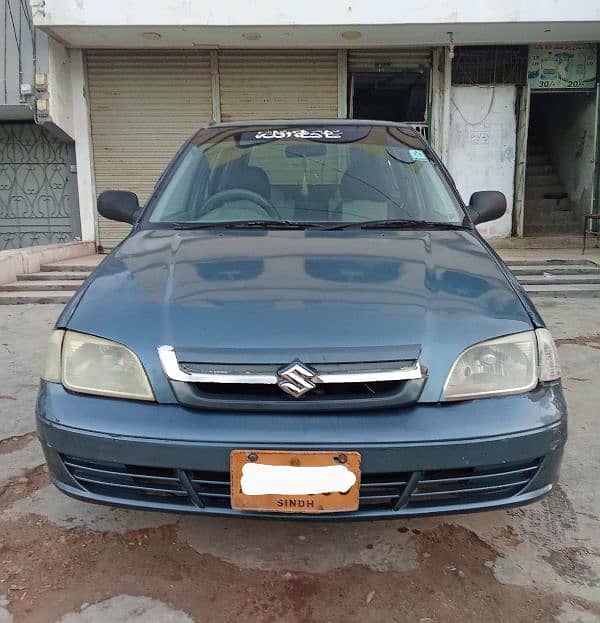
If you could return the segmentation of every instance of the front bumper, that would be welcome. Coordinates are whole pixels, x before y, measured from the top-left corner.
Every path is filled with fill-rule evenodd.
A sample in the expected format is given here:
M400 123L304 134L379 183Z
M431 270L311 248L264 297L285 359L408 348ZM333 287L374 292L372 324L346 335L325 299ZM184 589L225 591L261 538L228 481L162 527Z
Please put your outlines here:
M152 404L72 394L59 385L42 382L37 407L38 432L55 486L68 494L87 501L127 507L191 513L283 518L280 514L244 513L231 509L229 502L229 452L235 448L358 451L362 457L362 481L358 512L311 515L283 515L287 518L324 519L367 519L431 515L474 511L520 505L535 501L549 492L557 480L566 436L566 408L559 383L538 388L530 394L441 405L417 405L404 409L336 414L211 413L193 410L173 404Z

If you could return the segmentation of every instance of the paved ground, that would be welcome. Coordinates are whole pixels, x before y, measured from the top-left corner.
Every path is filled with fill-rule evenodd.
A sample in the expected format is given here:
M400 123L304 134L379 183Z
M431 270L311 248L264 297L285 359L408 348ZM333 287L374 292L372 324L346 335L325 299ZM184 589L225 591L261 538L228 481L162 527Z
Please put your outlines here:
M600 434L597 429L600 398L600 302L596 299L545 298L538 305L558 341L570 414L570 437L560 486L545 501L522 509L440 519L344 524L312 524L183 517L112 509L80 503L61 495L49 485L34 431L33 410L42 351L60 305L0 306L0 622L121 623L258 621L263 622L413 621L418 622L544 621L600 623ZM510 251L511 259L524 257L523 251Z

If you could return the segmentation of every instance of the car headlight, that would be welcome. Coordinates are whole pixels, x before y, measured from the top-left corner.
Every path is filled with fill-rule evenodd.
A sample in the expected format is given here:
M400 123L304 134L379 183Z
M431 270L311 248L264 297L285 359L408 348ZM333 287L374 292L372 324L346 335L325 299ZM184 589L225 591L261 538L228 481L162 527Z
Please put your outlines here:
M560 378L560 368L556 349L550 333L546 328L515 334L479 343L466 349L454 363L444 386L443 399L448 401L527 392L536 387L539 381L550 381Z
M45 365L41 377L50 382L62 383L66 388L76 392L131 399L153 401L154 397L146 374L137 356L126 347L118 343L91 335L70 331L55 330L51 335Z

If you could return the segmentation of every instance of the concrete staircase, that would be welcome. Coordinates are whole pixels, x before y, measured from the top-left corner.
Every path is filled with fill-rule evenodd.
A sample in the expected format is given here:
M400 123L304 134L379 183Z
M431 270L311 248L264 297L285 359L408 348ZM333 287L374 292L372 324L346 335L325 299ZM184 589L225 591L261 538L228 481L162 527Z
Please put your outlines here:
M549 151L538 138L534 135L529 137L528 144L525 196L524 230L526 236L581 234L582 226L579 218L573 211L568 197L550 158Z
M53 304L64 304L68 302L93 269L104 257L95 255L54 262L40 265L40 272L17 275L17 280L11 283L0 285L0 304L37 304L42 303Z
M526 260L513 259L505 262L523 286L526 292L533 297L541 296L546 297L600 297L600 264L584 259Z

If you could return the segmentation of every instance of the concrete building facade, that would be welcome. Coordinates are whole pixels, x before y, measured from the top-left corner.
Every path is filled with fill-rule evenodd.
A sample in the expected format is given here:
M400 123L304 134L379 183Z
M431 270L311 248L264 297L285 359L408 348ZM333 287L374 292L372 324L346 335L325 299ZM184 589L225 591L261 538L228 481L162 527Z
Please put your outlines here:
M108 188L133 190L145 202L161 170L180 145L195 129L213 120L304 117L388 119L413 123L430 141L452 173L466 203L474 190L494 188L506 192L510 208L505 218L481 228L489 238L580 232L583 214L592 211L597 203L598 102L597 43L600 39L600 5L590 0L575 3L508 0L500 5L454 0L419 3L401 8L382 0L315 2L264 1L260 3L225 0L220 3L136 0L96 2L92 0L31 0L32 22L47 41L47 68L38 83L46 90L33 92L30 103L36 122L72 144L77 165L77 225L70 232L110 249L127 233L127 227L96 218L96 194Z

